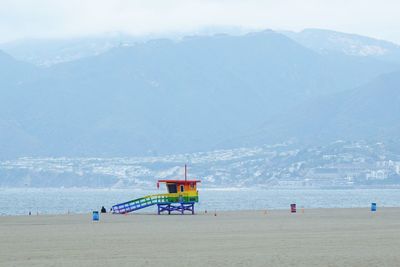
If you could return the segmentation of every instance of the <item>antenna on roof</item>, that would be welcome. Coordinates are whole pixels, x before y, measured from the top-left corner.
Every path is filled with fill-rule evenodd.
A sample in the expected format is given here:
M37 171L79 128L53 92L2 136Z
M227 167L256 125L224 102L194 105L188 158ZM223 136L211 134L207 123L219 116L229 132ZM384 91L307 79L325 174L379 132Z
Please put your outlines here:
M187 181L187 166L185 163L185 181Z

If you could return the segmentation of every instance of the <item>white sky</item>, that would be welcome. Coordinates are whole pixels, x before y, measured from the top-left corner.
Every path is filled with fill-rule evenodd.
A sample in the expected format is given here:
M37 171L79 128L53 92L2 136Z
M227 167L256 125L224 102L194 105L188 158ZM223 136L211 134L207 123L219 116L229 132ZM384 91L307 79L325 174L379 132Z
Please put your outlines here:
M360 34L400 43L400 0L246 0L102 0L0 0L0 42L23 38L59 38L99 34L107 32L119 32L137 35L150 34L160 34L180 32L190 33L204 27L217 26L232 26L257 30L269 28L275 30L292 30L297 31L307 28L320 28Z

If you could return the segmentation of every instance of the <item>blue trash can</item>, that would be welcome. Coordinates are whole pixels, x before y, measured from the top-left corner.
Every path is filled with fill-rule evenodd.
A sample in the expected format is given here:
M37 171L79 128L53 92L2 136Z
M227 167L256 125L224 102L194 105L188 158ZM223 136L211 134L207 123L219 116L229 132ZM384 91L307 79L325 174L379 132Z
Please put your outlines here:
M371 203L371 211L374 212L377 210L377 206L376 203Z
M93 211L93 217L92 215L93 221L99 221L99 212L97 211Z

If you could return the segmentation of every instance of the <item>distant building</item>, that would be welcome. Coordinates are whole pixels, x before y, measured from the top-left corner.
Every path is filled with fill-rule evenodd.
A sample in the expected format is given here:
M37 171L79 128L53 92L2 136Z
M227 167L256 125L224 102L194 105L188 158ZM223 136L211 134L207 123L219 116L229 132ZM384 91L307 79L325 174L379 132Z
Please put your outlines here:
M366 179L369 180L383 180L388 178L388 172L384 170L378 170L374 171L370 171L372 172L366 174Z
M396 166L396 174L400 175L400 163L397 163Z

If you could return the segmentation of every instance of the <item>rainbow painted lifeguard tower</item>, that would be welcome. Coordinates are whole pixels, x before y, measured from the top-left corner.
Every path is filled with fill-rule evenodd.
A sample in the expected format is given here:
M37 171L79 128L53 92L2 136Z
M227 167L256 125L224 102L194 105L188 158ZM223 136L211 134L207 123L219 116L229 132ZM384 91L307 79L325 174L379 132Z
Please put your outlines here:
M187 170L185 165L185 180L158 180L157 185L158 189L161 183L165 183L167 188L168 193L150 195L112 206L112 212L116 214L123 214L149 207L154 205L158 205L158 215L167 211L169 215L172 212L178 212L183 214L187 211L194 215L194 205L199 200L197 188L197 183L202 182L199 180L187 180Z

